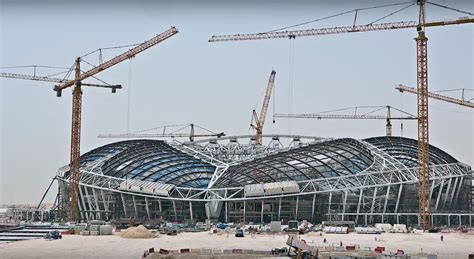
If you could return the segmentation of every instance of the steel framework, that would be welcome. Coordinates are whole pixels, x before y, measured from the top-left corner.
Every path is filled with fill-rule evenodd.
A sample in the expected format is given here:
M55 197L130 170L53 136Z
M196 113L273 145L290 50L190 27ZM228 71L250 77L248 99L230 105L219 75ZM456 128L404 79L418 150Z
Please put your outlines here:
M169 217L175 220L222 217L226 220L266 221L270 219L299 217L316 220L332 217L354 220L361 224L373 223L380 220L421 222L417 215L418 205L413 197L418 189L420 173L417 164L417 140L396 137L379 137L362 140L348 139L322 139L314 137L304 138L288 136L267 135L269 145L258 147L244 142L254 136L232 136L222 139L200 140L192 143L188 142L145 140L132 140L113 143L88 152L81 157L81 167L78 205L83 219L110 217L127 217L134 216L140 218ZM465 184L472 178L471 168L438 149L430 147L429 197L436 222L446 224L447 214L465 213L454 222L465 222L473 216L465 201L466 189L473 188ZM295 183L293 191L250 193L249 187ZM68 166L58 170L57 178L61 186L66 189L70 182ZM267 211L269 205L273 211ZM295 139L299 140L296 146Z

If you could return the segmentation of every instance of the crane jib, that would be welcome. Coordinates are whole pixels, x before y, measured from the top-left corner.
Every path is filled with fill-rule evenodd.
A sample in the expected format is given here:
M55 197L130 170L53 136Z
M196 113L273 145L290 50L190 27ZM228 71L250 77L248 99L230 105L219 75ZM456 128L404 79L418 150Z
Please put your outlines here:
M100 65L89 70L79 75L79 80L83 80L96 74L117 64L136 55L145 50L161 42L178 33L178 31L175 27L171 27L171 28L160 34L125 52L105 62ZM55 86L54 90L59 92L66 88L74 85L76 80L70 80Z

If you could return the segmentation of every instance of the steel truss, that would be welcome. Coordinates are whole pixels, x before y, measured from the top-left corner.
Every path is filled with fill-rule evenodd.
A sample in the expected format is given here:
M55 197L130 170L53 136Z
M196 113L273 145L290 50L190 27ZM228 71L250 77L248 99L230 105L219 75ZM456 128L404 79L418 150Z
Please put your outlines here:
M174 186L168 196L156 195L135 191L120 190L119 185L127 180L126 179L103 175L90 171L81 170L80 185L101 190L134 195L151 198L156 198L164 200L195 201L207 202L208 201L232 201L255 200L325 193L351 191L356 194L358 190L379 187L413 184L418 182L418 168L397 169L391 169L380 171L369 171L357 174L319 179L300 181L298 183L300 191L296 193L269 195L246 197L243 195L244 191L244 187L215 188L191 188ZM440 165L430 167L430 179L435 187L450 180L468 176L472 173L469 166L459 162L459 163ZM59 181L69 182L68 178L60 178Z

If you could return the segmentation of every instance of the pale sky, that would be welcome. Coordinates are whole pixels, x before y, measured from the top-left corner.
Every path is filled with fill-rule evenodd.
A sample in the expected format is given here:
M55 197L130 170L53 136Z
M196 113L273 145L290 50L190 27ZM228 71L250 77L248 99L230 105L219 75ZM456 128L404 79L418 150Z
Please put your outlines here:
M241 42L207 43L211 35L257 32L263 32L354 9L395 2L391 1L273 1L201 1L199 5L191 1L130 1L102 1L99 5L93 1L0 1L0 67L38 64L70 68L76 57L99 48L142 42L174 26L180 31L177 35L135 57L97 75L108 83L123 84L123 89L112 95L109 90L84 88L82 122L82 153L117 140L96 138L99 133L125 133L127 128L127 101L130 93L130 129L134 131L170 124L194 123L217 132L224 131L227 135L248 134L252 111L261 101L271 69L276 69L275 110L280 113L288 112L290 81L292 85L292 112L308 113L362 105L393 105L416 115L416 95L400 94L393 88L400 83L416 87L416 29L411 29L298 38L294 41L293 67L290 64L290 40L283 39ZM37 203L59 167L69 163L71 111L71 94L69 89L58 99L52 89L53 83L5 79L0 79L0 204L19 203ZM473 25L458 25L427 29L429 61L429 87L431 91L461 88L473 88ZM466 164L474 166L474 114L472 109L430 99L430 142ZM385 121L292 120L291 133L330 137L345 137L362 138L385 135ZM427 21L452 19L468 15L427 5ZM401 7L359 11L358 21L365 25ZM311 28L352 25L353 15L346 15L300 27ZM273 103L271 104L264 133L288 133L288 123L283 118L272 124ZM381 22L417 20L417 8L414 6ZM473 12L473 1L432 0L437 3ZM405 122L404 136L417 139L416 122ZM26 69L0 69L1 72L32 73ZM110 58L124 50L104 51L104 59ZM400 123L394 122L394 135L400 135ZM46 199L51 203L57 192L55 188ZM46 75L62 70L39 70ZM86 61L97 64L97 57L88 57ZM473 98L471 90L465 94Z

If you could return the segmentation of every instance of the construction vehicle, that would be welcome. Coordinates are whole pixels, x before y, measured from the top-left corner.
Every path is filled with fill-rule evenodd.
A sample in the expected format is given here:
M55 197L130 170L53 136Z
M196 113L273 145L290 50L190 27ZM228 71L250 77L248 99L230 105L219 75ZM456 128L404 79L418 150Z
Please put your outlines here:
M61 233L57 230L53 230L48 232L44 235L44 239L54 240L58 239L62 239L62 237Z
M417 78L418 138L418 175L420 188L418 197L419 205L420 225L423 230L428 230L431 226L430 220L429 179L429 146L428 123L428 87L427 38L425 34L425 28L443 26L474 23L474 18L468 17L462 17L454 20L427 22L425 20L425 7L426 3L466 14L473 15L472 13L466 12L445 6L422 0L417 0L416 3L397 3L392 5L397 5L406 4L406 6L379 19L371 23L364 25L356 25L358 11L370 8L358 8L346 13L355 12L354 19L352 26L299 30L285 30L285 29L298 26L309 23L309 22L261 33L243 34L212 36L208 42L238 41L251 40L275 39L279 38L294 39L298 37L361 32L415 28L417 29L418 35L416 39L417 49ZM379 23L375 23L378 21L406 9L416 4L419 6L418 21L410 21ZM327 18L336 16L337 15L327 17ZM384 5L386 7L391 5Z
M276 72L275 70L272 70L269 78L264 98L260 113L261 114L257 114L255 109L252 112L252 120L250 126L252 128L256 131L255 139L255 143L258 147L262 145L262 141L263 129L270 100L272 92L274 85L274 83Z

